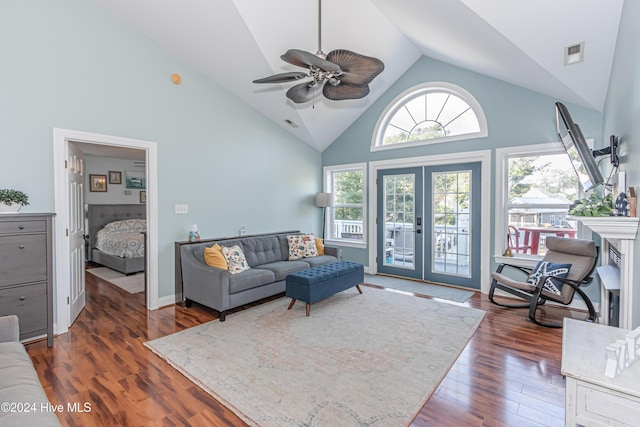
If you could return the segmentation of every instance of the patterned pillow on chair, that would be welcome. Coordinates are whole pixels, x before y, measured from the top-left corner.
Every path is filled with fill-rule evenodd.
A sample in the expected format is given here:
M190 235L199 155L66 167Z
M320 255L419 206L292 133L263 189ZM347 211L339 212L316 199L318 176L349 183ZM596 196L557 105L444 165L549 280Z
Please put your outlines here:
M558 264L545 261L539 261L527 280L527 283L535 287L542 276L551 276L562 278L566 278L572 265L570 264ZM555 280L551 277L548 277L543 285L545 291L560 295L563 284L561 281Z

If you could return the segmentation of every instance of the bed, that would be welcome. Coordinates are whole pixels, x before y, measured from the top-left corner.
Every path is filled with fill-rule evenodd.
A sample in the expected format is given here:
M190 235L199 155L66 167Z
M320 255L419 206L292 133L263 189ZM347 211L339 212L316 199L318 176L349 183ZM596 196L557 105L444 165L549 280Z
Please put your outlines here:
M118 205L88 205L87 220L88 224L89 244L88 260L128 275L139 272L144 271L145 267L144 252L144 236L142 232L146 230L146 204L120 204Z

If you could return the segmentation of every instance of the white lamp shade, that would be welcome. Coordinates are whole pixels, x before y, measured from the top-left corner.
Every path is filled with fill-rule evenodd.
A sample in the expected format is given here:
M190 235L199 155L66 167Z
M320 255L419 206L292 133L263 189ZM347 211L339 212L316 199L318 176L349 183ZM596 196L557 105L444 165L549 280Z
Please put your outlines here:
M333 193L328 193L318 192L316 195L315 201L315 205L318 207L326 208L327 207L333 207L334 205L334 197Z

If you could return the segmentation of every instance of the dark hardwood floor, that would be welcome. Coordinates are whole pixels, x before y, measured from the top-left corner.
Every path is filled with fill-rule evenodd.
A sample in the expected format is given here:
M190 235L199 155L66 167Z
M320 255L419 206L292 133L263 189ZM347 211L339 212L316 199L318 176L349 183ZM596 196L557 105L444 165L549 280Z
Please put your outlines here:
M27 347L50 401L54 404L77 404L87 412L62 412L57 415L64 426L227 426L245 425L235 415L143 346L144 342L188 328L217 318L213 311L195 304L189 309L172 306L148 312L144 308L143 293L131 295L89 274L87 278L87 305L68 333L56 337L52 348L46 348L46 341L31 343ZM486 296L477 293L463 305L486 310L486 315L476 333L453 367L413 421L413 426L562 426L564 418L564 381L560 373L562 330L540 327L526 320L526 311L502 309L488 302ZM550 317L556 318L569 313L566 309L548 309ZM573 311L577 318L583 314Z

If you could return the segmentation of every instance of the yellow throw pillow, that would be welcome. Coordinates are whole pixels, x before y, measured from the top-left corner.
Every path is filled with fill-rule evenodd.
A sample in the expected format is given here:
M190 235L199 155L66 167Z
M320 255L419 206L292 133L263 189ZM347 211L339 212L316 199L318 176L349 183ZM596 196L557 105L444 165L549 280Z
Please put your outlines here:
M209 266L220 268L226 270L228 269L228 265L226 259L223 254L221 246L217 244L213 245L215 246L205 248L204 253L204 257L205 263Z
M315 242L317 250L319 256L321 255L325 255L324 243L322 239L317 237L315 238Z

